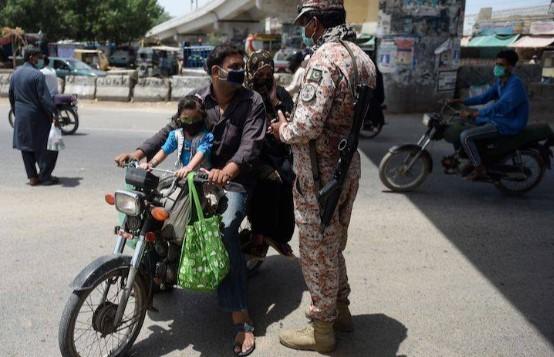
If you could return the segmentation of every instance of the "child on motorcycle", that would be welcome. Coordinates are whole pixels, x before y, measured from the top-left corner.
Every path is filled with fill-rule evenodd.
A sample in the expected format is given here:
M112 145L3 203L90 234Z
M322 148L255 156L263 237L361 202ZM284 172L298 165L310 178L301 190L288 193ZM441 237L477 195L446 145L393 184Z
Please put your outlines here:
M191 95L185 97L179 102L177 114L172 118L179 128L170 132L165 143L160 151L147 163L142 163L140 167L147 170L154 168L164 161L168 156L176 150L178 150L178 156L175 166L180 168L175 174L178 178L185 178L189 172L197 170L200 167L210 169L210 154L214 139L213 134L208 131L205 124L206 112L201 98Z

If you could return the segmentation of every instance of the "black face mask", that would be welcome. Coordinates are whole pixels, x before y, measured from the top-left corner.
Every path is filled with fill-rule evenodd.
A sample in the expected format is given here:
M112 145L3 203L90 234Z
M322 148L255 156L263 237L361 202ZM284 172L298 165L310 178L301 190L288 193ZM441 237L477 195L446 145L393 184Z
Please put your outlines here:
M202 131L204 127L204 122L202 121L197 122L192 124L182 124L181 126L185 132L191 136L195 136L196 135L201 131Z
M220 72L219 79L223 81L225 81L230 85L234 87L239 87L243 85L245 78L245 71L244 69L236 70L226 70L220 67Z
M263 96L264 95L269 95L272 89L273 89L274 81L273 79L259 78L253 78L252 83L253 89Z

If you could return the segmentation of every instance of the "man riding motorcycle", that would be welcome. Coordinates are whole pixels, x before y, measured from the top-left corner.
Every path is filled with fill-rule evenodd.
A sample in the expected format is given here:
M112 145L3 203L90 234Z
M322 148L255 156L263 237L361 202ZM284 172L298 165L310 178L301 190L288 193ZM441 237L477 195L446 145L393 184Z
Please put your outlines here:
M529 112L529 101L523 82L517 75L513 74L513 70L519 58L516 52L512 50L504 50L498 53L494 69L495 83L483 94L463 100L454 98L450 103L462 103L467 106L482 105L494 100L495 102L478 111L472 112L466 111L462 113L462 117L475 121L476 127L470 128L463 131L460 136L461 144L471 162L473 171L467 173L466 179L474 180L486 177L486 170L481 160L475 141L491 138L500 135L517 135L527 126Z

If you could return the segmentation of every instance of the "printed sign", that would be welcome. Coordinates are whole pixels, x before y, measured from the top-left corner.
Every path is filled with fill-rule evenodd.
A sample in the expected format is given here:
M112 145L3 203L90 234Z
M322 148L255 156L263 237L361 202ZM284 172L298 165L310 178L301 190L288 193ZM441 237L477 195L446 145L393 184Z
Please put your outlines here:
M414 56L415 38L410 38L399 37L394 40L397 50L396 61L396 65L411 67L413 67L414 63Z
M457 75L457 71L453 70L455 71L440 71L438 74L438 80L437 91L440 92L452 92L455 90L456 86Z
M378 53L378 64L379 68L382 73L394 73L396 66L396 58L397 50L396 46L394 42L389 40L381 42Z

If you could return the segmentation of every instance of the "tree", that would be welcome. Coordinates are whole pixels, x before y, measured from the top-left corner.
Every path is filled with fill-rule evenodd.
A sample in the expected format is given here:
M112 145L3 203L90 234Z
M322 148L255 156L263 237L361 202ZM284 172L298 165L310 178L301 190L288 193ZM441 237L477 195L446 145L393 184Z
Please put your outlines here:
M132 41L141 37L164 16L163 8L154 0L104 0L100 1L82 0L7 0L4 5L0 5L0 25L23 28L27 32L36 32L41 31L46 34L50 40L55 40L71 38L80 41L113 41L117 43Z
M50 38L62 38L66 32L71 32L70 25L64 19L65 5L66 1L54 0L8 0L0 8L0 25L12 27L20 27L26 32L37 33L41 31L48 34Z

